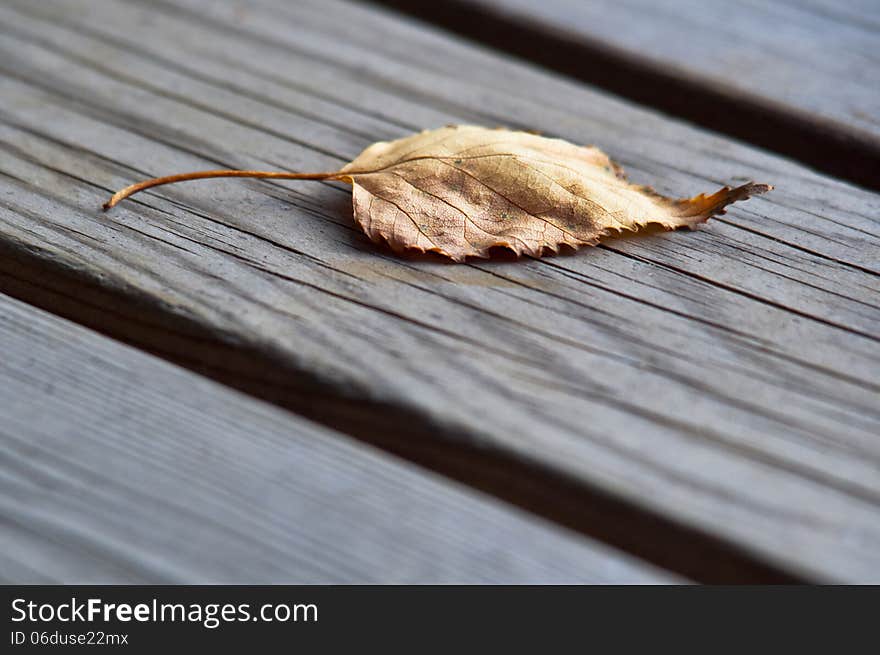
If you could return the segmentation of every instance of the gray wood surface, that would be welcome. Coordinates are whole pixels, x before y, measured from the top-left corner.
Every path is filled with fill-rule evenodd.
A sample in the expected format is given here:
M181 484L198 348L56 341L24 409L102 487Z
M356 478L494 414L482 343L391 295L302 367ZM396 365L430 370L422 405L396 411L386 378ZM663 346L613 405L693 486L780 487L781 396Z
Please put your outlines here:
M9 298L0 297L0 578L6 583L514 583L648 583L676 581L675 577L472 491L178 367Z
M657 3L650 0L552 0L537 2L526 0L467 0L488 9L513 13L546 28L601 41L649 59L687 75L698 77L702 84L726 86L785 107L793 113L809 112L837 123L842 127L880 139L880 71L880 14L877 2L783 0L666 0Z
M853 0L550 0L447 0L431 3L414 0L378 0L455 31L640 102L806 162L815 167L880 191L880 2Z
M374 8L338 2L109 2L7 0L0 9L0 288L449 473L699 579L772 579L772 571L808 580L880 581L880 265L879 197L744 145L692 128ZM603 147L640 181L669 194L688 195L747 178L775 184L776 191L735 207L700 231L621 239L567 257L448 265L431 259L399 258L375 248L352 226L349 189L329 184L214 181L163 188L100 214L107 193L146 176L222 166L328 170L352 158L371 141L454 122L520 126Z

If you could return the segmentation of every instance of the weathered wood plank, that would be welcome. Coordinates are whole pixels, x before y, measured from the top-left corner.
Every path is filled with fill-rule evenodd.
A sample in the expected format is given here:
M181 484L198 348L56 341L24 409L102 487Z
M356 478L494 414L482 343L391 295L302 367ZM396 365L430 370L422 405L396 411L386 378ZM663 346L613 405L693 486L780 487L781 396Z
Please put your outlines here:
M0 249L0 287L431 466L699 579L764 580L786 575L818 580L875 580L880 570L880 345L878 197L765 153L691 128L370 8L342 3L255 2L235 6L196 0L167 3L10 1L0 8ZM690 194L743 175L775 184L778 190L733 210L698 232L618 240L572 257L450 266L424 259L401 259L376 250L351 224L348 191L333 185L209 182L159 189L102 216L98 208L108 192L144 176L225 165L323 170L347 161L372 140L462 120L542 129L576 142L596 142L664 193Z
M449 0L432 4L408 0L378 0L448 28L624 96L799 159L821 169L875 189L880 188L880 70L876 54L880 51L880 24L876 2L776 0L666 0L603 0L587 2L576 0Z
M0 502L0 578L11 583L478 583L646 583L675 581L675 577L417 468L141 352L9 298L0 295Z

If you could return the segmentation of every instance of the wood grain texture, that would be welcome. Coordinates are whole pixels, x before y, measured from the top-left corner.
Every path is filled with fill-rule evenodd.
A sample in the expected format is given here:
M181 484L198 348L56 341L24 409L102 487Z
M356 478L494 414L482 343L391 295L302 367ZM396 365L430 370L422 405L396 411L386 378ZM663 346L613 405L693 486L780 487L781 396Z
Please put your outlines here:
M535 2L528 0L449 0L429 4L412 0L378 0L382 4L392 6L462 34L640 102L796 158L816 168L880 190L880 69L876 55L880 50L880 22L877 18L877 3L846 0L839 2L788 0L673 0L655 3L649 0L554 0Z
M0 542L0 578L11 583L505 583L668 583L676 578L438 477L151 356L9 298L0 295L0 450Z
M366 6L334 2L165 3L9 0L0 10L0 288L428 465L697 579L729 581L799 579L861 582L880 579L880 283L880 198L763 152L687 126ZM776 191L738 207L700 231L624 239L570 257L449 266L431 259L401 259L377 249L351 224L350 191L334 184L215 181L157 189L101 215L108 193L140 178L186 170L229 167L329 170L351 159L370 142L456 121L535 129L579 143L595 143L628 168L636 180L671 195L691 195L708 186L754 178L776 185Z

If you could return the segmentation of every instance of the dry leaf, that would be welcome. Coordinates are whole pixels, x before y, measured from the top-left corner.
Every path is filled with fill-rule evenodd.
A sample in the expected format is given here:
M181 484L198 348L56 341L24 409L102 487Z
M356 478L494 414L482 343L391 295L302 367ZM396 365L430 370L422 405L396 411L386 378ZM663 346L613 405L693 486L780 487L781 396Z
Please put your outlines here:
M354 219L374 242L386 241L395 251L413 250L438 253L460 262L469 256L488 257L492 248L505 246L519 255L539 256L547 250L557 253L563 244L575 248L597 243L603 236L655 223L667 229L693 226L723 212L726 205L772 189L769 185L749 183L736 188L725 187L712 194L686 199L669 199L646 187L629 184L620 168L596 147L583 147L529 133L469 126L450 126L393 141L375 143L338 172L308 174L249 171L206 171L147 181L118 192L104 208L144 188L189 179L223 176L339 180L353 184Z

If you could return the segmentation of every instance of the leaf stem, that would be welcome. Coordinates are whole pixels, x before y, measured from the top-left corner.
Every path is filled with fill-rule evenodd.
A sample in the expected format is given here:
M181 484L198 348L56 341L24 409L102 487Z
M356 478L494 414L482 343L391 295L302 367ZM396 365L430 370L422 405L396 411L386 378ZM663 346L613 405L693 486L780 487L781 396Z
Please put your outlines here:
M243 170L220 170L199 171L150 179L129 186L115 193L103 206L103 210L107 211L123 200L136 193L153 187L180 182L199 179L227 177L263 178L280 179L305 180L326 180L340 177L340 172L322 173L301 173Z

